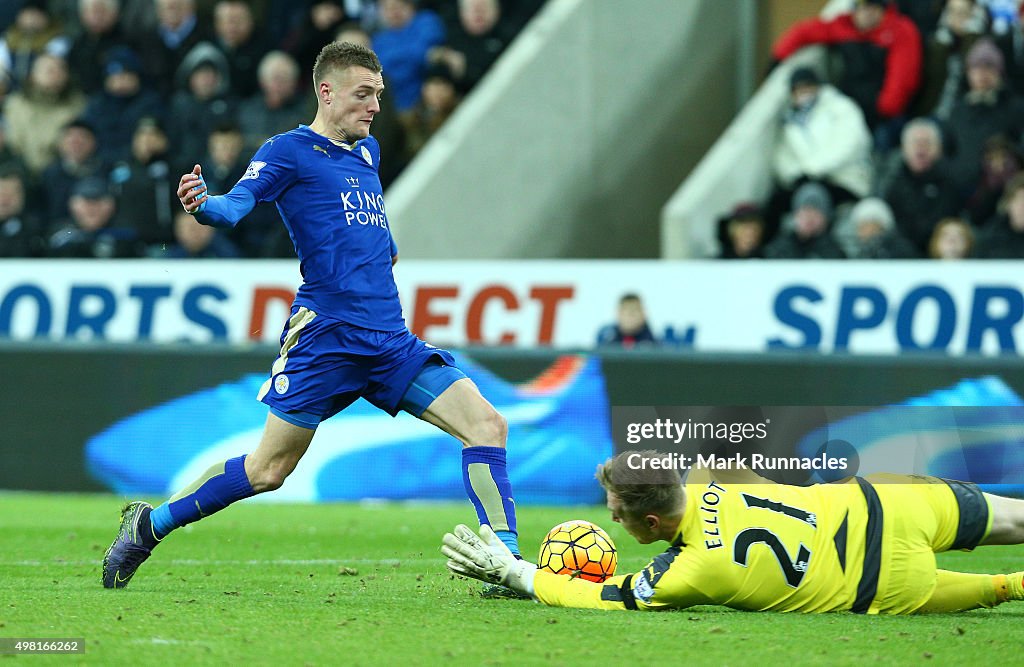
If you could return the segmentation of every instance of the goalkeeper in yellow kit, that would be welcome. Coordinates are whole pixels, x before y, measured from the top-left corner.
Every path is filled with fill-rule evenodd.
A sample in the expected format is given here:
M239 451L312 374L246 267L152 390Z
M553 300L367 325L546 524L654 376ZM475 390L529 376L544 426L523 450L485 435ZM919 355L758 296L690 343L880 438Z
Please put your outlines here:
M601 584L554 574L512 556L484 525L479 537L464 525L445 535L442 550L453 573L502 584L551 606L639 610L675 609L698 605L722 605L743 610L896 614L963 611L1023 599L1022 572L1003 575L969 574L936 569L935 552L987 545L1024 543L1024 501L982 493L975 484L919 476L877 475L806 487L778 484L749 473L720 473L694 469L682 485L676 471L644 469L641 476L635 471L640 459L660 456L654 452L623 452L597 468L613 519L642 544L663 540L672 545L640 572L616 576Z

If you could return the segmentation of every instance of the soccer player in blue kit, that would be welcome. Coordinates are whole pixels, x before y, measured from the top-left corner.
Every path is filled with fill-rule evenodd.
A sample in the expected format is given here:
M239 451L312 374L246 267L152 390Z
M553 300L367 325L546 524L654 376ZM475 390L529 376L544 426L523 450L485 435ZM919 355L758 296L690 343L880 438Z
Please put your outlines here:
M208 195L200 165L181 177L177 193L184 208L203 224L231 228L261 201L275 202L296 249L303 279L281 338L280 353L258 398L270 407L261 440L254 452L216 464L192 484L156 508L139 500L123 508L119 533L103 558L103 585L108 588L124 588L151 552L171 531L210 515L239 500L279 488L306 451L319 424L361 397L393 415L403 410L444 430L462 442L463 481L481 524L487 524L518 554L515 511L506 465L507 422L480 393L475 384L456 367L450 353L421 341L406 328L392 269L398 252L387 221L378 173L379 145L369 132L384 89L380 63L373 51L352 43L336 42L324 46L312 70L318 105L314 122L269 139L256 153L243 177L225 196Z

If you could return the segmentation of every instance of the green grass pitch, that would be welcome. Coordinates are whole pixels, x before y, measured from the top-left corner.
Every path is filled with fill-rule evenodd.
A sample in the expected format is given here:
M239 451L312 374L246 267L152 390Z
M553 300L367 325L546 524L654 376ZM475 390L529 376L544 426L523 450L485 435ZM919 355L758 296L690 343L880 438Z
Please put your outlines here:
M0 655L0 664L27 659L35 664L156 665L318 665L449 664L472 665L707 664L711 665L898 664L1020 664L1024 602L962 614L890 618L841 614L817 615L756 614L706 607L656 614L556 609L526 601L481 599L478 584L449 576L437 550L442 531L474 517L468 504L341 504L311 505L240 504L171 536L139 571L128 590L104 590L100 584L99 561L116 531L120 501L117 497L0 493L0 637L84 638L85 654L25 658ZM620 572L640 568L658 547L636 545L599 507L520 507L520 526L525 554L534 558L539 540L552 525L571 518L589 519L606 528L619 546ZM1024 568L1024 547L987 547L973 554L943 554L939 565L965 571L1007 572Z

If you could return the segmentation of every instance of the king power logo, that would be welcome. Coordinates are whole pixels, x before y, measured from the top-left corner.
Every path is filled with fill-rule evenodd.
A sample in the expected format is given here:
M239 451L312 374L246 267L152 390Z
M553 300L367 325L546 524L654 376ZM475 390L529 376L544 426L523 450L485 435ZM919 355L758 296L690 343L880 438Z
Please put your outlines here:
M379 193L366 193L360 190L354 190L340 193L344 211L344 219L348 226L356 224L366 226L374 226L387 229L387 222L384 210L383 194Z

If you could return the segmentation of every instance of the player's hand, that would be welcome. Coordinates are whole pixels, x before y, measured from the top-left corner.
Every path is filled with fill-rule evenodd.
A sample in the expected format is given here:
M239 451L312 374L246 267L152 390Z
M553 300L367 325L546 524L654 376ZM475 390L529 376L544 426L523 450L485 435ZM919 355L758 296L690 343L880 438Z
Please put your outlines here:
M444 535L441 553L448 558L447 565L448 569L457 574L487 582L507 586L520 593L533 596L533 580L537 569L535 565L516 558L487 524L480 526L479 537L467 526L460 524L452 532Z
M181 176L177 191L177 195L185 211L193 215L204 210L207 200L207 187L201 173L201 166L196 164L191 172Z

